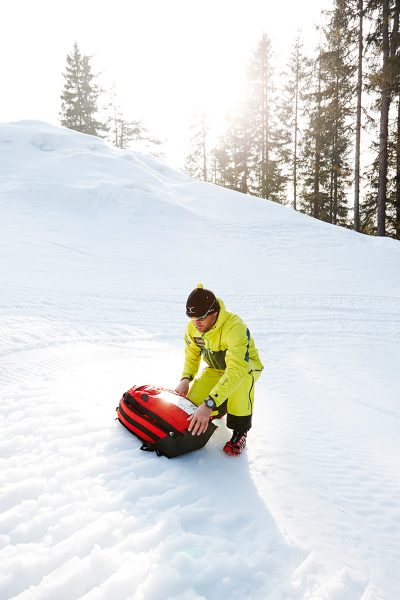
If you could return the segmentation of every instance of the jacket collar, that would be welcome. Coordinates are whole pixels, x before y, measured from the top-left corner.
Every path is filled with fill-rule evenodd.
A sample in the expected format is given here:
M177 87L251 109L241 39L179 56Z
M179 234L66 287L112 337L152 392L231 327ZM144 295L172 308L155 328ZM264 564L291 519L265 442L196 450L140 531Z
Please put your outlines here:
M217 298L219 306L219 313L216 321L212 328L209 330L210 332L220 328L226 319L227 315L227 310L226 310L224 302L219 298Z

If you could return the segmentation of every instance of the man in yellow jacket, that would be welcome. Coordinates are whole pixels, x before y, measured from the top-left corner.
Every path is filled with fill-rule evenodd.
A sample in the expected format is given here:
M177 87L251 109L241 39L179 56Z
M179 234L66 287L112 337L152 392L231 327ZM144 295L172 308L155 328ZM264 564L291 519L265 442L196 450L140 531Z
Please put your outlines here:
M254 399L254 385L261 373L263 367L249 330L243 321L235 314L227 311L222 300L216 297L212 291L205 289L201 283L190 294L186 303L186 313L190 320L185 331L185 361L182 376L176 390L180 394L187 397L198 406L190 419L189 430L194 436L206 431L210 418L227 414L227 427L233 430L232 438L226 443L223 449L227 454L238 455L245 449L247 433L251 427ZM206 366L198 377L196 377L202 359L206 362Z

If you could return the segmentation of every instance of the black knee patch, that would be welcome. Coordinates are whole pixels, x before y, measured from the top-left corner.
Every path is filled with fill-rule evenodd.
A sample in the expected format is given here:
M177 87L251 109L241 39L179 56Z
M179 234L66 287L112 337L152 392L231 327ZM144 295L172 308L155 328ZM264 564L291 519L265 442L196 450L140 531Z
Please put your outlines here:
M227 416L227 427L238 432L243 433L247 432L251 428L252 424L252 415L244 416L238 416L232 415L228 413Z

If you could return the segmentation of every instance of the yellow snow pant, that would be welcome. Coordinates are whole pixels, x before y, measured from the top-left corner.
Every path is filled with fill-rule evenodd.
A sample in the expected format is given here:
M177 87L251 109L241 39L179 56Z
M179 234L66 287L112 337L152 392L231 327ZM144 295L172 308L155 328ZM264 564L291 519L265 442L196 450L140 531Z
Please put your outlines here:
M227 427L236 431L244 432L250 430L253 411L254 399L254 385L262 372L258 370L247 373L227 400L211 415L215 416L227 414ZM207 367L202 371L200 376L194 379L189 390L187 397L198 406L205 400L224 372L223 370L218 370Z

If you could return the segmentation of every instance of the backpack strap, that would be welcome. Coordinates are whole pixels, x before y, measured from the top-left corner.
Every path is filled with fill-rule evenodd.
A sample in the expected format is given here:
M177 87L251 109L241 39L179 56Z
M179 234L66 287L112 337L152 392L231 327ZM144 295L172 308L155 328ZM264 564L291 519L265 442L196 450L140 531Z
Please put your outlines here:
M148 442L143 442L142 447L141 445L140 450L150 452L155 452L155 448L148 444Z

